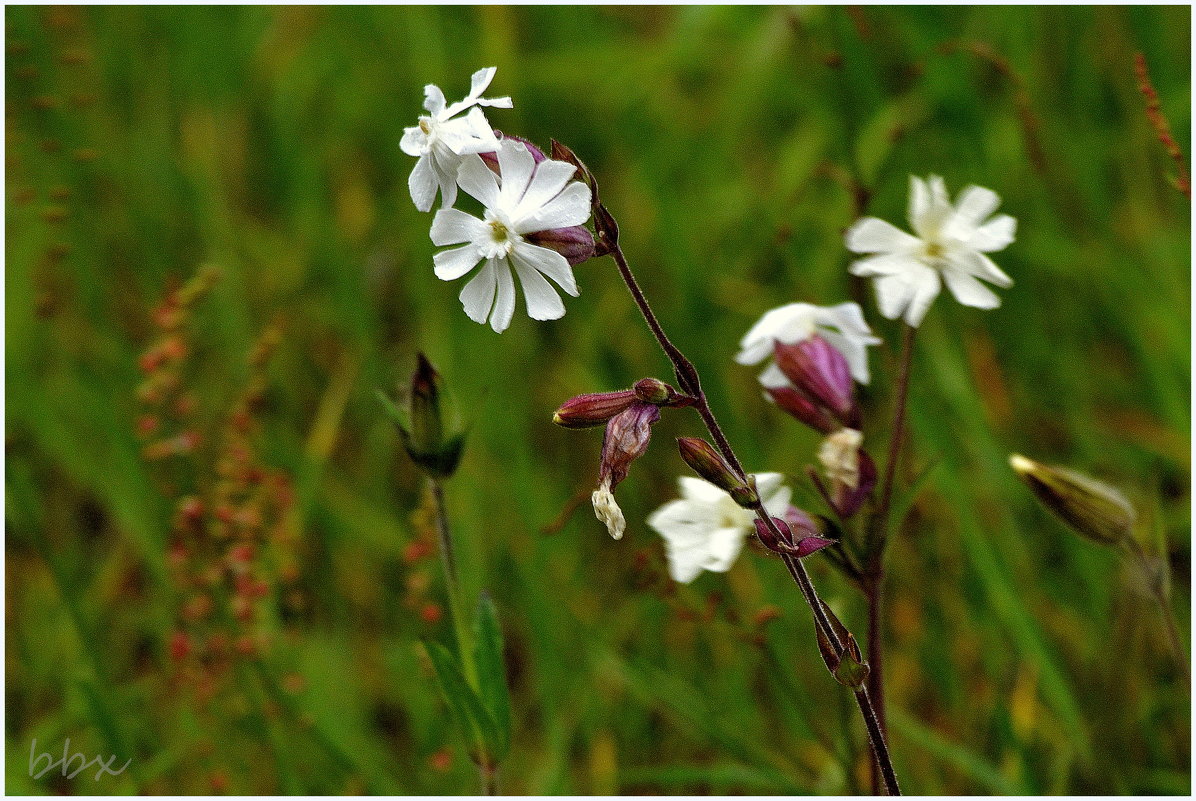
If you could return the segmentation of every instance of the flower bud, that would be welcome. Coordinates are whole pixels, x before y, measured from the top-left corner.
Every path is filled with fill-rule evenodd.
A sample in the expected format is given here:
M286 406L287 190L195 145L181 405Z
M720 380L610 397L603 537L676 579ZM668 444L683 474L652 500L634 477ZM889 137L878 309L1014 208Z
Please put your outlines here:
M665 405L677 392L666 383L656 378L645 378L636 382L634 389L637 397L642 401L656 405Z
M378 397L388 415L399 431L404 449L415 464L428 475L437 478L447 478L454 473L459 463L464 443L464 433L446 434L440 387L440 376L421 352L418 357L418 367L412 376L407 407L401 408L379 390Z
M832 487L832 498L837 512L844 520L849 519L856 514L873 491L877 482L877 472L875 462L866 451L861 448L858 452L858 481L855 487L851 487L846 484L837 484Z
M795 507L791 506L787 511L784 519L772 516L772 528L764 520L756 519L755 524L758 539L770 550L783 555L789 555L803 558L834 543L836 541L822 537L812 519L805 513ZM773 528L780 534L780 538L774 533Z
M718 451L703 439L691 437L682 437L677 440L680 453L683 459L699 476L730 494L737 504L746 508L753 508L761 502L753 483L738 476Z
M584 428L605 424L613 417L628 408L637 398L636 390L624 390L615 392L583 394L570 399L554 413L553 422L565 428Z
M553 250L565 257L572 267L596 256L595 238L585 226L569 226L526 234L525 239L532 244Z
M766 388L766 392L779 407L802 423L824 434L829 434L838 427L838 423L833 416L813 402L799 391L790 387L779 387L777 388Z
M825 664L836 680L841 684L855 690L862 688L870 673L869 665L864 661L857 640L838 618L830 607L823 601L821 606L841 648L837 648L832 642L828 633L816 625L818 645Z
M794 389L819 411L849 428L859 428L859 411L854 398L854 386L850 368L843 354L818 334L795 344L773 343L776 365L792 383ZM810 424L819 430L824 430L823 426ZM809 415L818 420L822 415Z
M860 478L860 462L859 455L862 442L862 433L856 429L843 428L827 437L820 446L817 457L823 465L828 477L836 486L841 484L852 489L858 487Z
M1018 454L1010 456L1010 464L1043 504L1080 535L1102 544L1115 545L1130 537L1137 518L1136 511L1122 493L1108 485L1064 467L1046 466Z

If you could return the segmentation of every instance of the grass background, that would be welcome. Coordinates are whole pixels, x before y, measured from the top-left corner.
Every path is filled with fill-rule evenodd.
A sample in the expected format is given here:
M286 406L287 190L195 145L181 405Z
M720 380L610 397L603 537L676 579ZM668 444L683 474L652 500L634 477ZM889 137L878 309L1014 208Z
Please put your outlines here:
M420 611L442 595L434 562L405 559L407 545L427 535L419 482L373 396L409 375L417 349L429 353L472 427L463 466L447 490L468 594L491 590L506 630L516 729L502 787L513 793L857 792L867 773L853 711L816 656L806 612L779 562L746 554L731 571L676 588L663 578L663 546L642 520L675 492L675 436L700 431L693 415L669 414L619 494L631 529L616 545L583 505L555 534L542 532L596 477L600 434L553 428L550 412L572 393L621 388L667 370L607 258L577 268L581 294L556 323L517 319L501 337L464 317L453 286L433 278L427 217L411 208L399 138L419 113L424 82L461 97L475 68L499 66L491 94L511 94L516 108L489 113L494 126L545 143L554 136L586 158L622 228L624 247L668 331L701 370L714 407L749 469L801 474L817 440L760 399L753 371L732 363L738 339L763 311L795 299L829 304L857 294L886 345L874 351L869 424L883 442L897 330L848 279L841 232L857 215L850 182L871 190L868 212L903 223L908 174L941 173L954 191L971 182L994 188L1019 222L1018 241L996 260L1016 280L997 311L979 313L941 296L917 338L909 471L941 461L890 550L888 676L893 755L906 790L918 793L1189 793L1189 702L1152 608L1115 554L1074 538L1039 508L1005 464L1011 450L1079 468L1124 486L1153 512L1166 536L1181 627L1188 631L1190 568L1190 204L1166 179L1173 169L1150 129L1132 65L1141 50L1178 140L1190 142L1190 11L1185 8L69 8L6 7L6 788L11 792L476 792L476 777L440 700L417 642L451 634ZM301 612L267 616L265 657L239 662L226 688L201 710L167 654L179 612L166 561L172 511L136 438L138 355L152 339L151 309L204 263L220 267L222 280L196 311L193 389L205 406L223 408L246 382L246 356L258 332L276 322L284 335L271 364L255 442L263 462L294 478ZM30 741L50 752L69 736L74 750L133 759L120 778L29 778ZM858 634L866 622L856 593L817 557L810 562L819 588ZM761 629L753 616L774 604L782 615Z

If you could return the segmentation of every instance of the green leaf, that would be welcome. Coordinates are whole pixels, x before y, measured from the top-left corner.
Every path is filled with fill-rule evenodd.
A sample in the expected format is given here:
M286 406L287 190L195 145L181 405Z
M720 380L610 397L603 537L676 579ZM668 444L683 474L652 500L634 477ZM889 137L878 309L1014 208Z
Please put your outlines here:
M481 700L495 724L498 739L495 757L500 760L506 753L510 744L511 722L510 699L503 656L503 637L495 606L487 592L480 596L474 627L475 635L474 656Z
M466 735L469 743L471 757L478 762L492 761L495 754L500 753L498 730L494 721L473 689L465 679L456 659L450 651L438 643L425 641L424 647L433 664L439 685L454 717Z

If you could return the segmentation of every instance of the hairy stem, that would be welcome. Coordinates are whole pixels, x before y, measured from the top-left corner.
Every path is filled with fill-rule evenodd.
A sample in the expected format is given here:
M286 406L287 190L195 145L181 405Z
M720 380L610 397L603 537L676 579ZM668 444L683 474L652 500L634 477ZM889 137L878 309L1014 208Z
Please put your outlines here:
M742 478L746 478L746 473L715 417L701 388L696 368L667 337L631 270L617 242L611 249L611 254L629 291L658 343L673 365L681 389L696 398L694 406L719 450L733 470ZM880 721L866 687L860 687L854 694L866 727L869 741L889 795L901 795ZM847 647L830 621L814 586L803 564L796 557L785 555L783 560L813 614L816 626L831 644L840 659L846 653ZM757 502L754 511L776 537L784 539L761 503Z
M460 662L471 684L476 683L473 660L469 658L470 648L470 639L463 604L453 542L446 509L443 485L440 480L429 477L428 486L434 500L435 523L437 531L439 548L445 583L449 614L451 618Z
M882 632L883 572L878 562L875 571L863 579L868 610L867 657L870 670L867 685L875 707L877 718L881 732L887 732L884 697ZM882 766L875 761L872 766L872 778L873 794L879 794L882 786Z
M888 534L887 527L896 470L904 434L908 388L912 365L913 340L917 329L907 324L904 328L900 367L896 392L891 444L881 484L880 500L876 512L876 530L881 540L877 545L877 551L881 551Z

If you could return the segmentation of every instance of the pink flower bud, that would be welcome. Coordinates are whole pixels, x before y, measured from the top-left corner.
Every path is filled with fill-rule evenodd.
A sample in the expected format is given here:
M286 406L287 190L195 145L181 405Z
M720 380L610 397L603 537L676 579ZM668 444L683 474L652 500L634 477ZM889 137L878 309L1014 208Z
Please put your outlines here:
M816 335L798 343L789 346L778 341L774 343L775 360L778 367L793 384L795 389L817 407L828 413L844 427L859 428L859 412L854 397L854 387L850 368L844 356L821 336Z
M585 226L571 226L526 234L525 239L532 244L553 250L565 257L571 266L575 266L595 256L596 252L594 237Z
M804 424L824 434L828 434L837 429L839 425L832 415L797 390L790 387L765 388L769 395L778 406Z
M553 422L565 428L583 428L606 424L612 417L628 409L637 399L635 390L625 390L615 392L583 394L570 399L554 413Z
M679 451L684 461L701 477L730 494L737 504L746 508L752 508L759 503L759 496L754 487L738 476L717 450L703 439L690 437L680 437L678 441Z

